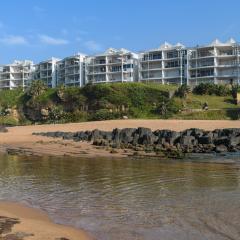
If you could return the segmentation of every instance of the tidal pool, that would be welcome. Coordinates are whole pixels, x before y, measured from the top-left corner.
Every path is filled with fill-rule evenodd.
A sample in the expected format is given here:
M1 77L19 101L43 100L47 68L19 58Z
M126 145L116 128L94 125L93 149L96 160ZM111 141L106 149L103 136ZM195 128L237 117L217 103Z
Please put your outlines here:
M211 240L240 239L240 156L215 157L214 161L205 157L185 161L150 159L100 159L37 157L27 157L0 155L0 200L7 200L21 202L45 210L55 222L69 225L84 229L100 240L144 240L189 240L201 240L206 239Z

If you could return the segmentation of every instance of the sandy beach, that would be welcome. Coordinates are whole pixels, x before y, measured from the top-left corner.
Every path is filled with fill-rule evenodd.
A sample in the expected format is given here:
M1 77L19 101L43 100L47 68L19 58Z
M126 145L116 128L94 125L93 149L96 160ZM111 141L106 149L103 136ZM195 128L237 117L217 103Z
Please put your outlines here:
M1 224L1 231L4 230L4 234L0 235L0 239L18 239L41 240L88 240L93 239L83 231L72 228L52 223L51 221L45 213L39 210L32 209L20 204L14 203L4 202L0 202L0 213L1 223L4 223L4 217L8 224ZM10 224L15 221L18 222L15 224Z
M69 156L100 157L123 157L128 155L122 151L118 151L118 153L112 154L106 150L97 148L86 142L75 142L68 140L50 138L32 135L33 132L49 132L60 131L73 132L97 129L109 131L115 128L130 128L145 127L153 129L151 130L162 129L166 129L180 131L190 128L200 128L206 130L213 130L219 128L240 128L240 121L224 121L220 120L216 121L202 120L112 120L110 121L87 122L83 123L55 124L47 125L37 125L25 126L9 127L7 133L0 133L0 152L15 151L29 155L33 154L36 155Z

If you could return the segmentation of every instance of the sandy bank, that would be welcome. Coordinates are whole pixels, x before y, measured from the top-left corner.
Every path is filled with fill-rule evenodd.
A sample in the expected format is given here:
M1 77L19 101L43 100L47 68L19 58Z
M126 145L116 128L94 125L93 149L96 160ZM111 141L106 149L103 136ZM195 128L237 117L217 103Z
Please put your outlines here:
M36 240L58 240L62 239L77 240L90 240L91 238L84 232L70 227L66 227L61 225L59 225L52 223L46 214L38 210L32 209L22 205L14 203L0 202L0 217L7 217L9 222L11 222L11 219L16 219L19 223L13 225L9 228L5 227L6 233L3 235L8 239L16 239L14 238L7 238L6 235L13 235L17 234L17 236L21 235L26 236L21 239ZM2 226L1 224L1 228L5 228ZM0 235L1 240L2 236Z
M116 154L111 154L106 150L97 148L88 143L75 142L38 136L33 136L32 133L35 132L60 131L73 132L97 129L110 131L115 128L130 128L145 127L153 129L151 130L162 129L166 129L180 131L190 128L200 128L206 130L213 130L219 128L240 128L240 121L224 121L220 120L216 121L202 120L114 120L110 121L104 121L80 123L61 124L49 125L38 125L14 127L8 128L8 133L0 133L0 151L5 153L7 149L13 149L20 150L23 154L48 155L61 156L65 155L70 156L87 156L91 157L100 156L104 157L114 156L116 157L128 155L120 151Z

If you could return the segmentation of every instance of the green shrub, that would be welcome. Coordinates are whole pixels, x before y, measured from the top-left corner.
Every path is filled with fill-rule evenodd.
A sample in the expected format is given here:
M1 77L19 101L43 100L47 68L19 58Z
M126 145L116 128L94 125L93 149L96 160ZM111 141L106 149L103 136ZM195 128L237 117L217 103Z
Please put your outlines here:
M191 91L190 87L184 84L185 85L180 86L175 93L175 97L176 96L180 98L186 98L187 96Z
M20 99L23 95L24 94L21 87L13 90L1 90L0 95L0 106L3 108L11 108L15 106L19 103Z
M109 120L120 118L120 114L118 113L113 113L108 111L110 110L106 109L101 109L97 111L90 116L90 120L96 121Z
M0 125L13 126L15 126L19 124L19 123L16 119L11 116L0 116Z
M88 116L87 112L79 111L75 111L73 112L65 112L63 121L66 122L83 122L88 120Z
M170 100L166 102L162 102L157 106L156 111L162 118L169 118L173 116L173 115L178 113L180 112L182 107L181 104L173 99Z
M202 95L208 95L225 96L230 95L231 92L230 91L229 87L225 85L218 85L210 83L202 83L198 85L193 89L193 93L195 94Z
M234 100L235 99L237 98L237 93L240 93L240 86L238 85L233 85L232 88L231 94Z
M40 80L36 80L32 82L30 88L28 90L27 94L31 97L36 97L40 95L46 91L47 90L47 86Z

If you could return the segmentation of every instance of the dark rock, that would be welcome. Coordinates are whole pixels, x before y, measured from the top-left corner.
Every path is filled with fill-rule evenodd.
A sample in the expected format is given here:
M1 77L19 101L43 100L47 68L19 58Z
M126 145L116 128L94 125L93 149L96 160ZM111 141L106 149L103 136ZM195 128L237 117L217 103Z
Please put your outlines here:
M0 126L0 131L1 133L5 133L8 132L7 128L4 126Z
M238 145L240 145L240 136L234 136L230 137L229 141L229 145L231 146L235 146L234 147Z
M20 223L19 219L13 218L11 218L0 216L0 235L3 234L5 234L11 232L13 226L16 224Z
M220 153L229 151L228 150L228 148L224 145L218 145L220 146L216 146L215 151L215 152Z
M136 131L137 134L139 134L139 138L141 138L145 135L149 134L153 134L152 133L151 129L147 128L139 127Z
M214 144L217 145L225 145L225 146L229 145L229 141L230 142L228 137L224 136L225 137L220 137L214 140Z
M75 133L68 132L64 133L64 134L62 138L66 140L70 140L73 139L74 134Z
M213 142L213 138L210 136L202 136L198 138L198 143L201 144L211 144Z
M124 128L126 129L122 129L119 134L119 138L120 142L124 144L131 143L133 140L133 134L135 133L136 129L132 128Z
M133 128L115 129L112 132L108 131L103 131L96 129L92 131L81 131L73 133L69 132L63 132L59 131L55 132L48 132L32 133L35 135L67 139L72 139L75 141L92 141L94 145L101 146L109 146L113 148L132 149L136 151L144 151L151 152L153 151L163 153L173 152L173 155L180 155L175 151L182 153L204 153L215 152L240 151L240 129L228 128L230 129L217 129L213 131L205 131L195 128L186 130L182 132L178 132L167 130L157 130L153 132L148 128L139 127L138 129ZM10 149L9 153L15 152Z
M180 142L182 145L187 146L192 146L197 144L197 141L195 137L190 135L185 135L181 137Z

